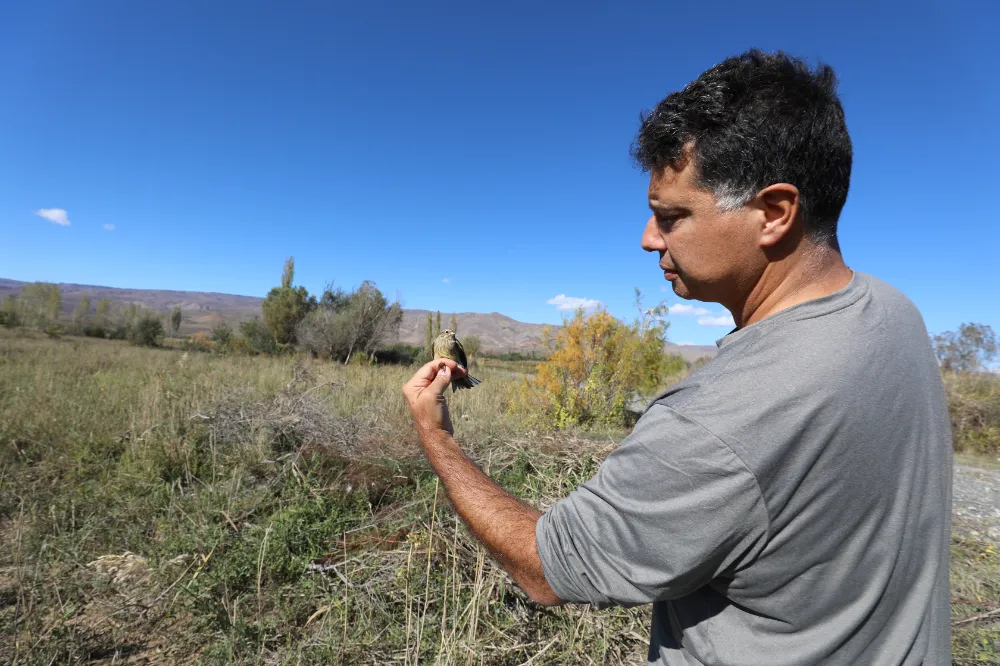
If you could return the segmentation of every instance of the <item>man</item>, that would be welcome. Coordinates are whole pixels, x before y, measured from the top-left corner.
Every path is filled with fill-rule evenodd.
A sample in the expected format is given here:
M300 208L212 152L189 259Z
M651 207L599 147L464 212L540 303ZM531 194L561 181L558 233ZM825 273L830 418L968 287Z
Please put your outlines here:
M648 196L652 213L642 237L678 296L721 303L732 313L737 328L719 342L718 356L652 402L630 435L589 481L541 515L494 484L466 458L453 439L443 392L457 368L447 360L427 364L403 387L425 450L461 517L523 589L539 603L653 604L649 664L950 664L948 573L951 482L950 427L938 368L919 312L900 292L874 278L848 269L841 256L835 230L849 187L852 151L832 68L814 70L786 55L751 51L710 69L681 91L669 95L644 119L632 153L650 177Z

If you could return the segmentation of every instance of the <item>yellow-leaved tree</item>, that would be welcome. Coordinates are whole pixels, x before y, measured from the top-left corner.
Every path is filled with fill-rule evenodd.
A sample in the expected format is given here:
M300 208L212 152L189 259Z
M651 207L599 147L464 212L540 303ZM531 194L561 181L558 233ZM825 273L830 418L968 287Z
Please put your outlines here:
M528 381L526 395L534 411L544 414L546 422L557 427L592 424L627 425L630 410L662 385L666 375L683 372L683 360L663 353L668 324L665 319L667 309L664 302L647 310L642 309L641 294L636 288L636 304L640 315L631 324L618 319L602 308L588 315L580 309L557 330L547 329L544 336L548 357L538 364L536 375Z

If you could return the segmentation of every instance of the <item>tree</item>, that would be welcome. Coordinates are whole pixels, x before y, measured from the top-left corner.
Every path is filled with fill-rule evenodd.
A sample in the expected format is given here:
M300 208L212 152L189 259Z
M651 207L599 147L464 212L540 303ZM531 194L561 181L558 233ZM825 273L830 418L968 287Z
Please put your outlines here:
M91 300L89 295L84 295L74 309L72 317L74 326L78 331L86 325L90 315Z
M377 288L374 282L365 281L357 290L346 296L346 300L333 298L338 307L320 306L306 316L297 329L297 336L300 346L323 358L347 362L359 352L373 359L374 352L395 335L402 317L402 310L398 300L391 303Z
M346 293L343 289L337 287L331 282L326 285L318 304L319 307L339 312L348 306L350 301L350 294Z
M283 267L281 282L281 287L286 288L291 288L293 283L294 273L294 258L290 255L286 260Z
M435 336L434 337L432 315L428 310L425 332L425 345L424 354L427 360L432 359L433 351L433 343Z
M350 306L343 312L346 316L344 323L347 334L348 348L344 363L348 363L353 353L360 352L370 355L385 342L388 337L396 332L402 317L402 309L398 300L390 304L374 282L366 280L351 296Z
M96 308L97 325L103 327L108 326L108 318L110 311L110 300L107 298L103 298L98 301Z
M270 290L262 305L263 319L272 336L277 343L284 344L295 342L296 327L316 305L315 298L310 296L304 287L292 287L294 275L294 258L289 256L284 265L280 286Z
M12 328L20 324L20 315L17 301L14 295L10 294L4 298L2 305L0 305L0 325L4 326L8 328Z
M127 329L131 328L136 322L141 312L141 308L138 304L129 302L120 308L119 315L123 326Z
M48 292L47 305L47 313L50 320L53 323L57 322L61 311L61 291L58 285L52 285Z
M456 314L452 312L450 320L450 329L457 334L458 330Z
M178 333L182 320L182 312L180 306L176 306L172 311L169 318L172 335L176 337Z
M317 357L329 360L342 360L346 355L348 346L347 335L343 322L342 314L330 308L320 307L308 314L298 325L296 333L297 344Z
M471 367L479 353L481 348L481 342L479 336L473 335L468 335L461 340L468 361L470 366Z
M989 325L973 323L962 323L957 331L950 331L934 336L933 341L935 352L944 370L962 373L975 372L983 369L998 355L998 344L993 330Z
M55 284L42 282L36 282L23 286L18 298L18 308L26 325L44 328L57 321L61 307L61 292L59 286Z
M440 334L441 330L441 314L439 310L436 313L435 325L433 334L435 338Z

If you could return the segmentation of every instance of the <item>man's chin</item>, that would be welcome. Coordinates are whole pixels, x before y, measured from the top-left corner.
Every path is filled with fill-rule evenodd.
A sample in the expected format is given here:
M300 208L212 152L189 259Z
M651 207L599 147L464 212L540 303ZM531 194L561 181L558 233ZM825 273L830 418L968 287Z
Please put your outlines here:
M690 300L692 297L689 290L679 277L676 277L670 281L673 292L679 297L683 299Z

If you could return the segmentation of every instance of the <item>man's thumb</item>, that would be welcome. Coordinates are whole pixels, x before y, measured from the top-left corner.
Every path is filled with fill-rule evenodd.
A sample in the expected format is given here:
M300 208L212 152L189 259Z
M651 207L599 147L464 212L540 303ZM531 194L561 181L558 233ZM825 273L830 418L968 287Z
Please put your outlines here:
M451 381L451 369L446 365L442 365L434 379L431 385L435 393L439 395L444 393Z

